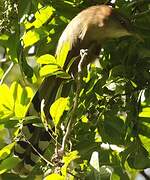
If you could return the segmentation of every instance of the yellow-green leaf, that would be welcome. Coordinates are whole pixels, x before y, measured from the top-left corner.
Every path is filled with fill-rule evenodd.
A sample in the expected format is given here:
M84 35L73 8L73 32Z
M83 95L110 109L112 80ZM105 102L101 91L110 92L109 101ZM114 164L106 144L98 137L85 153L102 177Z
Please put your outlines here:
M16 82L12 83L12 84L10 88L10 92L13 98L15 103L14 110L15 116L20 118L25 116L27 109L28 111L28 106L33 95L32 89L28 87L24 88L22 88L20 84Z
M11 153L11 149L14 147L15 143L12 143L6 146L0 150L0 160L4 159Z
M145 107L147 108L143 108L142 111L139 115L139 117L150 117L150 107Z
M36 28L38 28L42 26L52 15L54 11L54 8L50 6L46 6L42 8L40 6L39 10L35 13L35 17L36 19L33 23L27 22L25 25L26 29L28 29L32 27L33 26Z
M35 32L37 31L31 30L27 32L23 37L24 46L27 47L32 45L40 40L40 36L39 33Z
M0 167L0 174L2 174L8 170L9 170L15 167L21 160L17 157L10 157L6 159L1 162Z
M52 65L47 65L43 66L40 70L40 75L41 77L44 76L52 75L53 73L60 70L60 69L57 64L50 64Z
M4 34L0 36L0 40L8 40L9 38L9 36L5 34Z
M42 64L50 64L53 63L51 64L56 64L56 61L55 57L49 54L46 54L41 56L37 59L37 63Z
M1 79L4 73L3 69L1 67L0 69L0 79Z
M50 109L50 113L54 122L55 126L57 126L59 122L61 117L66 109L67 111L69 107L68 106L69 102L69 98L64 98L62 97L58 99L51 105Z
M68 41L66 42L65 42L60 50L58 50L58 54L56 60L57 64L61 66L62 67L63 67L67 57L68 53L70 49L70 42Z
M9 90L9 87L7 85L3 84L0 86L0 112L1 118L6 118L11 116L12 115L13 115L14 104L14 100Z
M62 175L66 177L67 173L67 168L70 163L74 160L80 157L78 154L78 151L73 151L67 154L67 155L63 157L63 160L64 164L61 169Z
M62 176L58 174L54 174L56 173L52 174L44 178L44 180L64 180L66 179Z
M24 117L28 108L30 101L33 95L32 89L28 87L24 88L20 87L22 86L16 82L13 82L10 88L8 86L4 84L0 86L0 115L2 119L10 117L14 115L17 117Z
M70 74L69 74L64 71L60 71L58 72L57 72L56 76L64 79L70 79L71 78Z

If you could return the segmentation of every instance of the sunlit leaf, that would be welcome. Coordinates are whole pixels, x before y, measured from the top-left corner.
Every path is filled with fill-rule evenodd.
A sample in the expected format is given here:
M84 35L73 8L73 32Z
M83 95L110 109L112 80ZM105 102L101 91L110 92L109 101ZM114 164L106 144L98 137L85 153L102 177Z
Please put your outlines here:
M53 75L53 73L59 71L60 69L57 64L50 64L52 65L47 65L43 66L40 70L40 74L41 78L43 76Z
M58 99L51 105L50 109L50 113L54 122L55 126L57 126L59 122L61 117L66 109L67 110L68 110L69 98L64 98L62 97Z
M119 175L115 174L116 173L112 173L111 180L120 180L120 179Z
M13 147L14 147L15 143L12 143L6 146L0 150L0 160L4 159L10 154Z
M52 64L50 63L55 64L56 62L56 61L55 57L49 54L46 54L41 56L37 59L37 63L42 64Z
M14 114L17 117L24 117L28 108L31 98L33 95L32 89L28 87L24 88L20 87L22 86L16 82L13 82L10 88L6 85L4 84L0 86L0 114L1 118L12 117Z
M24 45L25 48L34 44L44 37L46 37L48 34L48 32L42 28L38 29L36 29L30 30L23 35L23 39Z
M58 77L65 79L70 79L71 78L70 74L66 73L66 72L61 70L61 71L56 72L55 76L56 75Z
M90 164L93 168L94 173L93 176L94 174L94 179L100 179L100 170L99 161L99 157L98 152L94 151L96 152L93 152L90 160ZM104 169L103 171L103 175L105 171L106 172Z
M62 47L59 51L56 59L57 64L61 66L62 68L66 60L68 53L70 49L70 42L68 41L64 43Z
M23 41L26 48L27 47L33 45L35 43L40 40L40 35L36 32L33 30L28 31L23 37Z
M88 120L87 116L83 115L81 118L82 122L87 123L88 121Z
M44 178L44 180L64 180L66 179L62 176L58 174L52 174Z
M67 155L63 157L64 164L61 169L62 175L66 177L67 172L67 168L72 161L80 157L78 154L78 151L73 151L67 154Z
M0 40L8 40L9 38L9 36L5 34L1 34L3 35L0 35Z
M143 107L141 114L140 112L139 117L150 117L150 107L146 107L144 109Z
M1 79L4 73L3 69L1 67L0 69L0 79Z
M33 93L31 88L27 87L25 89L21 87L21 85L16 82L12 83L12 84L10 88L10 92L14 99L15 105L14 111L17 118L18 117L24 117L28 108L28 106L32 96L33 96Z
M15 167L21 160L17 157L10 157L6 159L1 162L0 167L0 174L2 174L7 171Z
M36 19L33 23L27 22L25 25L26 29L28 29L32 27L33 26L36 28L38 28L42 26L52 15L54 11L54 8L50 6L46 6L42 8L40 6L39 10L35 13L35 17Z
M3 118L10 116L13 114L14 102L14 100L10 93L9 88L7 85L4 84L0 86L0 113L1 111L0 115L2 113Z

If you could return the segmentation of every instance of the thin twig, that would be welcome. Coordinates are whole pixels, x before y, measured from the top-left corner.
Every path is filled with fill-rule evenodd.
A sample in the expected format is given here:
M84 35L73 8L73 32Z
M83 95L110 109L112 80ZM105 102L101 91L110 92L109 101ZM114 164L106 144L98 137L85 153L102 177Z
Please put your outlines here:
M146 11L139 13L135 14L133 17L133 18L142 16L146 14L150 13L150 10L146 10Z
M14 63L12 62L4 74L2 78L1 79L0 84L1 86L4 81L6 77L13 67L14 65Z
M50 123L51 129L49 128L48 121L45 115L44 109L45 105L45 99L42 99L41 104L41 119L44 127L46 131L52 139L53 140L55 140L53 141L61 147L61 144L57 142L56 138L49 132L49 130L53 132L54 133L52 130L52 123L51 125Z
M25 136L23 133L22 134L26 141L33 149L40 157L42 159L48 164L49 164L54 167L54 165L43 156L32 144Z
M73 106L71 114L70 119L67 126L65 135L64 135L62 143L61 151L64 152L65 147L66 143L67 140L70 133L72 127L74 123L75 119L76 110L78 105L78 100L81 87L81 82L82 68L82 64L84 60L87 55L87 50L80 50L81 58L80 63L79 61L78 70L76 81L77 80L76 86L77 84L76 93Z

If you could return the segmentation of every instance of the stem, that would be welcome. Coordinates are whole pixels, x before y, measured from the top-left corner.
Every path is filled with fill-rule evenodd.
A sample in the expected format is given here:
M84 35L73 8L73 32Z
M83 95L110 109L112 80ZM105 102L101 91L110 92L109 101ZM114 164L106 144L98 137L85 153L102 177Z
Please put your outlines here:
M61 151L64 152L65 147L66 143L67 140L71 131L71 129L75 121L75 117L77 108L78 106L78 100L80 92L81 87L81 83L82 69L82 64L84 60L87 55L87 50L82 50L84 49L80 50L81 59L78 65L78 71L76 79L76 83L77 87L76 89L76 93L73 106L71 113L70 119L67 126L65 135L64 135L62 143Z
M2 78L1 79L0 84L1 86L4 81L6 77L13 67L14 65L14 63L12 62L4 74Z
M33 149L40 157L42 159L48 164L49 164L54 167L54 165L49 161L41 154L39 152L32 144L25 136L23 133L22 134L26 141Z

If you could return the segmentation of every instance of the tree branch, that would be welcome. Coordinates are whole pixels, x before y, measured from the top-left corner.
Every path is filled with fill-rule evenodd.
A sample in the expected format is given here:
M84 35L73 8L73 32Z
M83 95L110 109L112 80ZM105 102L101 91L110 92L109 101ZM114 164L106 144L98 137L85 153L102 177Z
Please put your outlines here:
M87 49L85 50L81 49L83 50L80 50L81 59L78 65L78 71L76 79L76 86L77 84L75 99L74 97L74 102L73 107L71 113L70 119L67 126L66 131L66 132L63 138L61 150L61 151L63 155L66 143L67 140L73 125L75 121L76 110L78 105L78 100L81 87L81 83L82 69L82 64L84 60L87 55Z

